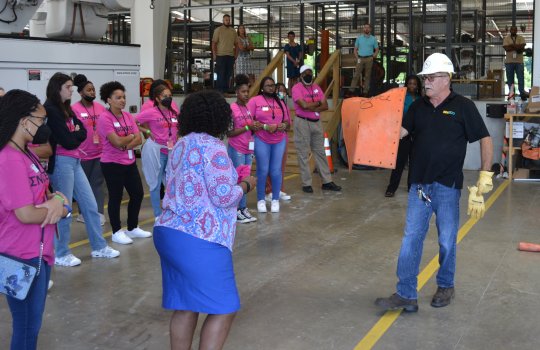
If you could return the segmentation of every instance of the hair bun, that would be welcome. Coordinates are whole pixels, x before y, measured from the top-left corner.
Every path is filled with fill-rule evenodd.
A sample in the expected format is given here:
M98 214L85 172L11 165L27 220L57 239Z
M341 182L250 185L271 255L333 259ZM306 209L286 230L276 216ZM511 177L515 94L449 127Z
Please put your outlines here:
M86 76L82 74L78 74L74 77L73 81L74 85L78 87L77 88L78 92L82 91L82 90L89 82Z

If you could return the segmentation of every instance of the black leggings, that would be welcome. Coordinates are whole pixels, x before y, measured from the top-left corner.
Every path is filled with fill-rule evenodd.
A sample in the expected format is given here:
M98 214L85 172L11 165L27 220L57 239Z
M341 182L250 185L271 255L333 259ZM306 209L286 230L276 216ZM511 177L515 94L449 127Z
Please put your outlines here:
M139 172L136 163L129 165L125 165L114 163L103 163L102 161L101 166L108 190L109 197L108 200L108 213L113 232L114 233L121 229L120 210L123 194L124 186L129 196L127 226L128 230L134 230L138 225L138 218L141 205L144 196L144 192Z

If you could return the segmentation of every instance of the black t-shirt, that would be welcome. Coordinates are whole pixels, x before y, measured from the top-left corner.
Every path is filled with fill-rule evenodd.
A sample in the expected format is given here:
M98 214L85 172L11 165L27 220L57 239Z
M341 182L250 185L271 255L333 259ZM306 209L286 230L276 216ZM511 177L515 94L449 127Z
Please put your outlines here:
M403 120L403 126L412 135L413 139L410 162L409 178L411 183L429 184L436 182L446 186L461 189L463 185L463 167L467 146L467 142L471 143L488 136L489 133L476 107L472 101L451 91L449 96L438 106L434 107L426 96L413 102Z

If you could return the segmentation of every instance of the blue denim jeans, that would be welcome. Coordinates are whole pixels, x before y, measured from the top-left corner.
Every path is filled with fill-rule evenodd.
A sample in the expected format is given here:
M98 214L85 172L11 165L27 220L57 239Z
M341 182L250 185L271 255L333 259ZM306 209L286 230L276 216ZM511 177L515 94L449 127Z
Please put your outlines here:
M247 165L251 166L252 164L253 154L243 154L238 151L232 146L228 145L227 150L229 158L231 159L234 166L236 168L241 165ZM247 204L247 194L244 195L239 203L238 208L241 209L246 208Z
M287 139L285 138L280 142L276 144L268 144L261 140L255 135L255 150L257 182L257 200L265 200L265 185L267 176L270 175L272 187L272 199L278 201L282 182L282 163Z
M74 196L76 198L79 210L83 215L88 236L92 250L99 250L108 245L102 235L103 233L100 223L100 217L98 212L97 203L88 180L81 166L80 159L64 156L56 156L56 161L54 171L50 177L54 190L63 193L67 198L71 207ZM59 238L55 237L55 249L57 257L63 257L71 253L69 248L72 217L61 219L58 223L58 228Z
M39 275L35 277L33 284L25 300L20 300L7 296L6 297L13 320L12 327L11 350L35 350L37 346L38 335L42 324L42 317L44 312L47 292L50 276L51 268L47 263L43 262L41 267L41 271ZM29 260L37 266L39 258Z
M524 87L524 64L522 63L507 63L505 64L506 72L507 84L511 89L511 85L514 84L514 74L518 75L517 76L519 93L522 94L525 92Z
M161 201L160 194L161 184L165 182L166 168L168 160L168 155L160 152L160 172L158 178L157 184L155 188L150 190L150 197L154 215L156 217L162 214Z
M438 231L439 253L439 262L440 266L437 276L437 285L444 288L453 287L456 261L456 244L459 225L459 202L461 190L444 186L436 182L426 185L412 184L409 191L407 212L404 233L397 268L398 281L397 286L397 293L402 297L409 299L417 299L417 278L423 250L423 243L429 228L430 219L434 212L436 216L436 226ZM432 203L419 198L417 191L419 185L430 198Z

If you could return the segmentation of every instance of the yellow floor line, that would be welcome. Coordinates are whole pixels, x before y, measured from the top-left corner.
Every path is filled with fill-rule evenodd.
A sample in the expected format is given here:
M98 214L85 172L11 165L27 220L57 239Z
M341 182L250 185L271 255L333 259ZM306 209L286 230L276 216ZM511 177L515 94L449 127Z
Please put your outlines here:
M88 238L71 244L70 243L69 248L72 249L89 243L89 242ZM155 220L154 216L151 218L143 221L138 224L140 225L144 225L149 223L153 223ZM299 176L298 174L292 174L285 177L284 176L284 180L288 180L293 178ZM109 231L105 233L102 236L106 238L112 235L113 231ZM125 200L120 203L122 204L126 204L130 201L129 200ZM143 198L147 198L151 195L147 194ZM78 213L73 215L73 217L77 217ZM105 205L105 209L109 206Z
M367 350L371 349L392 325L399 316L403 310L396 310L394 311L387 311L377 322L357 345L355 346L354 350ZM439 255L437 254L420 273L418 277L418 285L417 289L419 292L431 277L432 277L439 267L438 261ZM490 208L510 183L510 179L503 182L489 198L486 202L486 211ZM457 243L460 243L463 238L468 234L471 229L479 219L470 218L460 229L458 232Z

